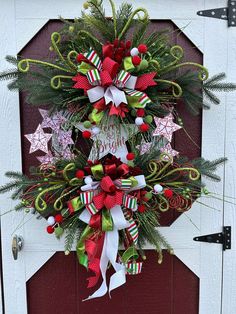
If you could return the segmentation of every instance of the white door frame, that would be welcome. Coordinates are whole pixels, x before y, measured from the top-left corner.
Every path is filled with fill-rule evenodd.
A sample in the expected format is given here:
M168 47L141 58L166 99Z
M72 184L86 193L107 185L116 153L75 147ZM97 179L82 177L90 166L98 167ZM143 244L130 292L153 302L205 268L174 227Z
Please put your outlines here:
M236 258L232 256L236 248L233 243L233 250L225 252L222 260L222 246L196 243L191 239L198 235L218 232L222 230L223 222L223 208L225 212L224 220L233 227L234 209L229 203L203 199L202 201L220 210L213 210L195 203L191 210L176 220L171 227L164 227L160 230L167 238L174 248L176 254L200 279L200 314L231 314L236 311L236 301L231 292L236 292L236 274L228 271L235 268ZM197 0L193 1L185 0L146 0L145 5L152 19L171 19L180 28L186 27L184 32L204 54L204 64L212 75L219 72L226 72L229 80L236 80L235 50L236 46L236 29L227 27L226 21L200 17L196 15L197 11L209 8L221 7L227 5L225 0ZM11 250L11 242L15 229L25 214L13 212L7 215L2 216L1 223L3 258L3 270L5 301L5 310L7 314L27 314L26 289L26 282L55 252L64 250L63 241L58 241L53 237L43 232L45 222L32 219L15 233L22 235L25 240L24 248L17 261L13 261ZM0 70L4 70L8 65L3 59L6 54L15 55L49 19L55 19L61 15L66 18L74 18L76 8L79 15L84 0L30 0L10 0L1 2L0 18L1 22L0 35ZM230 137L235 127L236 108L233 108L235 94L219 95L223 103L219 106L212 106L211 111L205 111L203 117L202 148L202 155L206 158L212 159L224 156L229 156L230 160L225 168L220 169L219 174L225 179L219 184L213 184L209 181L209 189L222 195L225 189L227 195L235 195L234 179L232 173L236 172L235 151L236 139ZM6 170L21 170L21 152L19 108L19 98L17 93L13 93L8 91L5 83L0 83L0 97L1 101L0 112L1 121L0 126L1 141L0 168L1 175L0 183L6 182L2 175ZM14 206L13 202L5 195L0 197L1 211L5 212ZM223 303L221 298L222 288L222 266L224 261L224 268ZM143 0L135 0L135 7L143 6ZM117 6L123 1L117 0ZM108 5L107 14L111 13Z

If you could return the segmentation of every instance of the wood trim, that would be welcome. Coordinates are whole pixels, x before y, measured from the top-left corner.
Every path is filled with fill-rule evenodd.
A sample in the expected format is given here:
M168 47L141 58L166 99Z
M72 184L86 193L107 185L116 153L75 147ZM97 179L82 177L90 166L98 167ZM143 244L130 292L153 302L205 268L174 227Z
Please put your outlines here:
M13 314L27 314L27 309L26 296L24 255L20 254L18 261L14 261L11 252L12 233L17 227L22 219L22 214L10 213L1 217L2 246L3 258L3 284L5 300L5 312ZM0 155L1 173L0 183L4 184L7 180L2 174L10 169L20 171L21 169L21 155L19 108L19 98L18 94L9 92L7 88L7 83L1 81L0 88L0 97L1 101L0 112L1 119L0 128L1 140L2 150ZM3 58L8 54L12 55L16 55L15 17L15 4L14 0L1 2L0 18L2 27L0 29L0 49L1 53L0 66L0 71L10 67ZM1 215L15 206L9 199L7 195L0 195ZM24 233L22 229L16 231L24 237Z
M236 170L236 108L235 104L236 94L234 91L234 93L227 95L224 100L225 118L226 123L225 126L225 154L228 158L228 162L226 164L224 174L225 179L224 192L226 196L230 196L235 198L230 199L226 197L226 200L224 204L224 226L230 225L232 228L232 245L231 250L225 251L223 255L223 280L222 287L223 285L222 298L222 313L227 314L236 313L236 275L235 271L236 267L236 213L235 209L236 197L236 188L235 186ZM235 63L236 49L236 35L232 28L228 28L227 41L225 48L228 52L227 69L227 76L230 81L236 81L236 67ZM226 201L232 202L230 204Z

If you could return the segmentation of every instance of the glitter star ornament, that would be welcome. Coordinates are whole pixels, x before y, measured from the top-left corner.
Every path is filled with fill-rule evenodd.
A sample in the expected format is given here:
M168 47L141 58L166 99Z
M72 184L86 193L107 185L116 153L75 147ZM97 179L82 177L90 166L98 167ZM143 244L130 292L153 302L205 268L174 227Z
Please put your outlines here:
M162 136L168 140L170 142L171 142L173 133L174 132L182 128L182 127L178 125L173 122L174 117L172 113L171 113L166 116L167 117L162 118L154 117L155 125L156 123L156 128L153 133L152 135L155 136Z
M43 120L41 124L42 128L50 128L56 132L58 132L60 129L61 125L67 121L67 119L59 112L51 116L49 116L48 111L49 110L39 109L39 111L41 115L43 118Z
M55 157L53 156L51 151L48 151L48 153L46 155L42 156L35 157L40 161L40 163L43 165L49 164L53 164L55 160Z
M140 155L142 155L149 151L150 151L150 149L152 145L152 143L150 142L146 142L143 140L140 145L137 145L136 148L139 149Z
M58 135L58 141L62 146L64 150L69 144L74 144L74 142L71 137L72 137L72 133L71 129L70 131L65 131L59 130Z
M48 151L48 143L52 136L52 134L46 133L45 134L43 130L41 124L39 124L35 132L35 133L24 135L30 142L31 144L29 153L32 153L38 150L40 150L46 153L47 155Z
M167 154L167 155L164 159L168 161L169 160L168 156L170 156L174 157L179 155L179 152L175 150L171 147L170 143L168 143L168 144L164 146L164 147L160 149L160 151Z
M109 153L115 156L119 156L122 162L127 162L126 156L128 153L126 142L128 139L138 132L138 127L134 124L128 124L122 125L115 122L112 117L107 124L102 127L100 133L91 137L92 140L94 141L88 159L93 161L98 160L105 156ZM79 130L83 131L87 130L80 122L77 126Z

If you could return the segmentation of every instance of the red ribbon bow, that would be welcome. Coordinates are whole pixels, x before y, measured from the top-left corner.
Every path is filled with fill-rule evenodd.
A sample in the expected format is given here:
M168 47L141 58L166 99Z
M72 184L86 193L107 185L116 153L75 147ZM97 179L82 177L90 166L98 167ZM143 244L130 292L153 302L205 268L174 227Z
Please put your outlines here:
M93 197L93 202L96 208L99 210L105 207L108 209L112 208L116 205L120 205L122 204L123 196L123 191L117 189L112 180L109 176L106 176L102 178L100 185L102 192L97 195Z

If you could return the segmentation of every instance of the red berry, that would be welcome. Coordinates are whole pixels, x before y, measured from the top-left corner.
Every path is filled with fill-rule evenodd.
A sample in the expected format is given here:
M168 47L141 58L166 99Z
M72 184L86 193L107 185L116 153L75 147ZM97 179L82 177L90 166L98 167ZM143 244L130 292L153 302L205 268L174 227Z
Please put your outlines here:
M143 117L145 114L145 110L141 108L139 108L136 113L137 117Z
M85 59L84 55L82 54L78 54L76 59L77 59L78 62L80 62Z
M166 189L164 192L164 196L167 198L171 198L173 195L173 191L170 189Z
M120 39L116 38L113 43L113 44L116 49L119 45L119 40Z
M82 134L83 138L89 139L91 136L91 132L89 131L83 131Z
M127 160L133 160L135 158L135 154L131 152L132 153L128 153L126 156Z
M133 56L132 58L132 62L134 66L138 66L141 62L141 58L138 56Z
M120 42L120 47L123 48L125 48L125 45L123 41Z
M145 212L146 208L145 205L142 204L138 206L138 211L141 213Z
M61 214L57 214L54 218L56 219L54 220L58 223L61 223L63 220L63 216Z
M54 227L52 226L48 226L47 228L47 232L50 234L52 234L54 231Z
M146 45L142 44L141 43L138 47L139 52L143 54L145 54L147 51L148 50Z
M149 129L149 125L144 123L142 125L141 124L139 128L141 132L147 132Z
M85 175L85 174L83 170L77 170L75 175L78 179L82 179Z
M131 47L131 41L129 39L126 43L126 49L130 49Z

